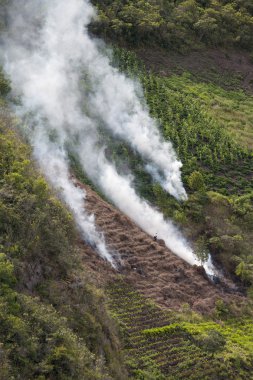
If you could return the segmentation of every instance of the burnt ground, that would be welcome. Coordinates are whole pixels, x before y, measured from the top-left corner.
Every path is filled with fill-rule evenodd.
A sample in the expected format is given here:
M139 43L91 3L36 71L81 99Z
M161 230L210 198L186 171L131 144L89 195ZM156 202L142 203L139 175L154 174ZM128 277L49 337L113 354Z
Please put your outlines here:
M253 93L253 58L245 51L213 49L209 49L204 51L195 51L187 53L187 55L183 55L175 52L157 48L144 48L135 49L135 52L139 58L143 61L147 68L162 76L167 76L175 73L180 74L187 71L193 74L197 79L209 82L215 83L226 89L234 89L241 88L250 93Z
M107 262L100 258L94 250L83 243L79 244L82 255L83 261L98 285L104 286L115 279L122 278L147 298L151 298L160 306L171 309L178 309L187 303L195 310L202 313L208 313L213 310L217 299L223 299L227 304L244 299L241 295L235 291L232 282L221 283L216 285L211 282L200 267L193 267L174 254L161 242L156 242L129 219L114 207L103 200L92 190L86 185L76 182L78 186L86 191L85 208L91 213L95 213L97 228L104 233L107 246L113 254L118 264L118 270L114 270Z

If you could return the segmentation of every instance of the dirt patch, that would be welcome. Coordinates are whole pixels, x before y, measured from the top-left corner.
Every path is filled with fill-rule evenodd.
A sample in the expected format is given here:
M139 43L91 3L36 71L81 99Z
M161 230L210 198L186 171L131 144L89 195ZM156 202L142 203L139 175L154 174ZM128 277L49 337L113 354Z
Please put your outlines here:
M136 55L145 63L147 68L162 76L167 76L176 73L180 74L186 71L188 71L201 80L215 83L227 89L233 89L242 88L248 92L253 93L253 63L249 53L243 51L211 49L203 51L190 52L186 55L185 55L160 49L142 48L135 50Z
M186 302L195 310L207 313L214 309L216 300L221 299L228 303L241 300L242 296L234 291L232 283L215 285L209 280L203 271L197 267L192 267L174 254L161 242L156 242L129 219L114 207L103 200L86 185L77 182L77 186L84 189L87 195L85 203L86 209L95 215L97 227L104 233L107 245L118 264L118 270L114 270L109 264L99 257L93 249L80 242L80 247L84 261L94 275L96 282L104 285L108 282L121 276L143 295L152 299L161 306L172 309L179 309Z

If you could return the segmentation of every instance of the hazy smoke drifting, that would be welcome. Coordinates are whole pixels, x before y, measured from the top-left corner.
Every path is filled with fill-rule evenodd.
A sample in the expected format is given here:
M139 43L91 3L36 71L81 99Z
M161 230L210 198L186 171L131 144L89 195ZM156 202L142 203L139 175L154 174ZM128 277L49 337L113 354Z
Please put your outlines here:
M133 188L130 179L120 176L113 165L105 158L103 147L99 143L99 128L105 128L128 142L145 159L147 169L164 188L179 200L187 197L181 181L180 170L181 163L177 159L170 143L163 141L154 122L138 98L136 85L110 66L108 58L101 51L101 44L88 37L87 26L94 15L93 9L87 0L20 0L10 8L9 29L5 39L5 48L6 53L5 68L10 75L15 89L22 95L22 112L29 113L29 133L34 149L34 153L45 173L55 187L59 189L64 199L71 209L85 238L96 245L101 255L113 261L105 246L103 236L96 231L94 217L88 215L84 210L83 192L74 186L70 179L67 149L73 149L86 173L117 206L149 234L157 232L171 250L191 263L197 262L192 251L172 223L164 220L162 215L138 197Z
M85 201L85 192L73 184L70 180L70 176L68 166L68 161L65 151L51 143L47 136L40 135L45 131L37 130L33 136L34 148L35 156L40 163L46 175L60 193L65 202L70 206L71 210L82 235L85 240L98 250L101 256L109 261L114 267L115 265L112 257L106 247L103 235L97 232L95 225L94 215L88 215L85 211L84 207Z

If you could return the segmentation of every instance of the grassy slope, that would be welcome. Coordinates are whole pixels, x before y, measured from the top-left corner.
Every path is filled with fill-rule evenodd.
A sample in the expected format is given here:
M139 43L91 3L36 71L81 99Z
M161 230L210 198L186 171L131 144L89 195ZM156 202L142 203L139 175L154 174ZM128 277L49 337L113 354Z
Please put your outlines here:
M200 104L204 107L208 114L216 120L222 128L226 129L231 132L235 140L243 146L252 150L253 150L253 96L246 94L242 91L227 91L216 85L197 82L185 75L183 76L173 76L168 79L169 84L187 96L190 94L193 99L198 99Z
M215 99L215 91L223 94L224 102L229 103L230 97L235 97L235 93L227 91L210 84L197 83L186 73L180 76L161 77L152 73L148 73L132 53L122 50L116 50L116 57L120 69L127 72L131 76L140 80L143 86L145 97L150 108L151 115L156 118L165 137L172 141L184 165L183 170L185 183L187 186L187 177L193 170L200 169L205 176L206 184L210 190L217 190L226 194L237 194L241 192L248 192L252 187L252 178L251 169L253 160L252 153L235 141L227 131L228 127L224 128L225 122L220 122L221 117L214 117L214 112L208 97ZM234 104L228 105L226 110L221 103L221 114L233 110ZM236 96L248 101L252 98L240 93ZM235 168L239 169L238 173L233 172ZM250 120L248 120L248 127L250 130ZM237 121L231 121L232 126ZM247 112L251 112L250 107Z
M230 273L237 274L245 285L250 286L253 282L251 246L253 241L252 231L253 203L252 190L253 186L252 169L252 97L239 89L243 78L238 72L221 76L217 73L207 74L210 67L202 68L201 76L188 74L183 70L180 75L155 74L156 70L148 72L140 61L128 51L116 49L115 56L116 66L133 78L138 78L143 85L145 98L148 103L151 115L159 121L160 128L165 137L172 141L183 163L183 179L189 193L189 200L184 204L179 204L166 194L162 190L145 172L141 158L122 141L107 136L109 148L107 152L108 156L115 161L119 171L124 172L127 165L134 173L136 188L142 196L160 208L166 216L173 217L196 242L196 249L202 255L210 250ZM111 299L110 307L120 324L125 341L126 352L129 357L129 367L133 377L143 379L181 379L185 378L200 379L249 379L252 364L251 321L245 318L226 320L232 313L222 305L217 303L217 315L212 317L217 322L204 320L190 312L179 315L165 315L153 305L148 304L135 292L124 284L114 285L109 291ZM111 26L121 18L120 9L115 6L113 12L104 14L101 24L104 28L102 34L114 38L107 30L110 24L112 35L117 28ZM141 31L142 26L135 28L128 24L130 31L126 38L131 47L131 38ZM155 329L160 324L172 324L172 328ZM195 171L201 175L201 182L193 181ZM142 45L141 38L134 41ZM117 27L124 29L124 22ZM176 33L180 27L175 26Z
M47 184L31 161L31 153L29 148L15 131L14 123L3 98L1 98L0 135L0 311L0 380L20 379L24 380L63 379L124 379L126 375L120 353L119 343L114 325L108 315L103 292L94 286L79 258L79 254L76 244L77 235L71 215L49 189ZM0 89L3 96L7 94L8 84L2 76Z

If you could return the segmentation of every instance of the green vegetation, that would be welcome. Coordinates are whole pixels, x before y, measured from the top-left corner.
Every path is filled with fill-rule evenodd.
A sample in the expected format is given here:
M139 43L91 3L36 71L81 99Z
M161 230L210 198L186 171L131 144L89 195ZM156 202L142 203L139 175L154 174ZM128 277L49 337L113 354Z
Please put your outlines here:
M219 116L231 110L232 115L235 102L239 102L240 107L247 104L249 115L251 114L250 103L252 99L241 92L237 93L220 89L216 86L196 83L188 74L163 78L146 72L141 62L137 60L134 54L121 49L115 49L115 62L120 69L125 71L132 77L138 77L143 85L145 97L147 99L151 115L159 121L161 131L168 140L172 141L183 164L183 180L189 194L189 200L183 204L178 203L162 190L159 184L153 182L150 176L146 174L140 157L122 142L108 138L109 149L107 153L115 160L119 170L124 170L126 163L136 176L135 185L140 194L161 209L165 216L171 217L184 228L189 237L195 242L195 248L201 259L206 256L207 251L211 251L217 261L229 272L240 277L244 285L251 286L253 277L252 245L253 241L252 229L253 201L252 195L253 183L252 171L253 163L253 155L251 150L239 143L229 131L236 128L236 121L231 121L232 128ZM216 115L208 98L220 97L222 93L223 101L220 101L220 114ZM248 129L253 132L250 115L248 121ZM245 145L250 145L250 138Z
M202 104L204 95L201 91L200 85L193 91L195 83L191 82L187 74L177 77L162 78L151 73L147 73L134 54L120 49L116 49L115 59L120 69L127 72L130 76L138 77L143 86L146 99L150 108L151 115L159 121L161 130L166 138L172 141L183 164L183 171L184 181L187 185L187 177L195 170L200 170L203 174L207 189L216 190L225 194L236 194L250 191L253 185L251 171L253 160L252 152L241 146L235 141L220 122L211 115L207 104ZM229 98L230 92L224 90ZM192 87L186 89L190 82Z
M53 193L31 160L30 148L25 144L15 130L14 122L6 105L6 99L10 91L10 83L0 70L0 352L0 380L51 380L91 379L188 380L247 380L253 378L252 319L248 310L235 311L218 300L214 315L208 319L191 311L187 305L182 305L182 312L165 312L144 298L122 280L109 285L106 295L95 286L80 258L80 250L76 243L77 235L71 215ZM200 83L200 77L186 73L164 77L148 72L134 54L126 50L115 48L113 62L120 70L141 82L151 115L156 119L165 138L171 141L183 163L183 180L189 195L187 202L180 203L171 197L146 173L141 158L122 141L105 132L101 137L107 144L106 155L115 162L119 171L124 173L128 168L135 174L135 186L140 195L159 208L166 217L173 218L195 244L196 251L202 261L210 251L225 271L233 275L248 293L250 311L253 294L253 179L252 175L253 159L253 97L238 89L240 82L239 74L222 80L238 90L228 91L213 83ZM127 46L158 46L183 52L208 47L229 47L246 49L251 52L253 47L253 6L250 0L177 0L173 1L153 0L124 1L114 0L93 0L101 19L89 26L92 32ZM73 169L81 180L92 185L82 172L74 157L70 157ZM5 20L4 7L10 0L0 0L0 31L4 26ZM115 320L119 327L124 348L123 357Z
M219 125L222 128L232 133L235 141L247 148L253 149L253 97L245 93L241 90L233 91L227 91L216 85L196 82L190 75L185 74L182 76L172 76L167 79L170 87L172 87L187 97L191 97L197 100L199 105L203 107L206 111L207 116L211 116Z
M239 197L229 197L213 192L204 193L196 192L189 197L189 199L181 211L186 218L187 223L191 223L191 227L195 232L197 236L202 236L207 247L213 254L214 258L221 263L223 267L226 271L240 276L245 285L253 285L252 270L252 246L253 236L252 232L253 210L253 194L252 192L247 195Z
M123 361L120 357L119 343L114 325L108 315L103 293L93 285L79 257L80 253L76 246L77 235L71 215L50 190L47 184L32 163L30 157L30 148L24 144L16 132L8 110L2 99L0 126L0 335L0 380L22 379L29 380L57 379L61 380L80 379L122 379L126 377ZM0 90L2 94L7 82L2 78L0 84Z
M0 66L0 96L5 96L9 94L7 93L9 93L11 89L9 80L6 79Z
M232 46L252 49L253 45L253 7L251 2L247 0L237 0L233 1L219 0L178 0L174 1L152 0L140 0L136 1L130 0L126 1L114 0L100 1L102 0L93 0L92 3L98 7L98 12L100 17L99 21L93 24L91 28L92 31L108 38L123 42L124 41L133 45L150 45L158 44L163 47L176 49L185 52L190 49L199 49L205 46Z
M161 379L172 380L189 379L193 380L216 379L226 380L233 379L251 379L250 374L253 368L253 352L252 339L253 327L251 318L243 318L239 321L231 316L231 311L224 308L222 301L218 301L214 317L216 321L205 318L191 311L187 305L182 306L182 312L165 312L135 292L132 287L120 280L109 287L108 292L110 299L109 306L120 326L125 345L125 352L128 358L129 371L135 379Z

